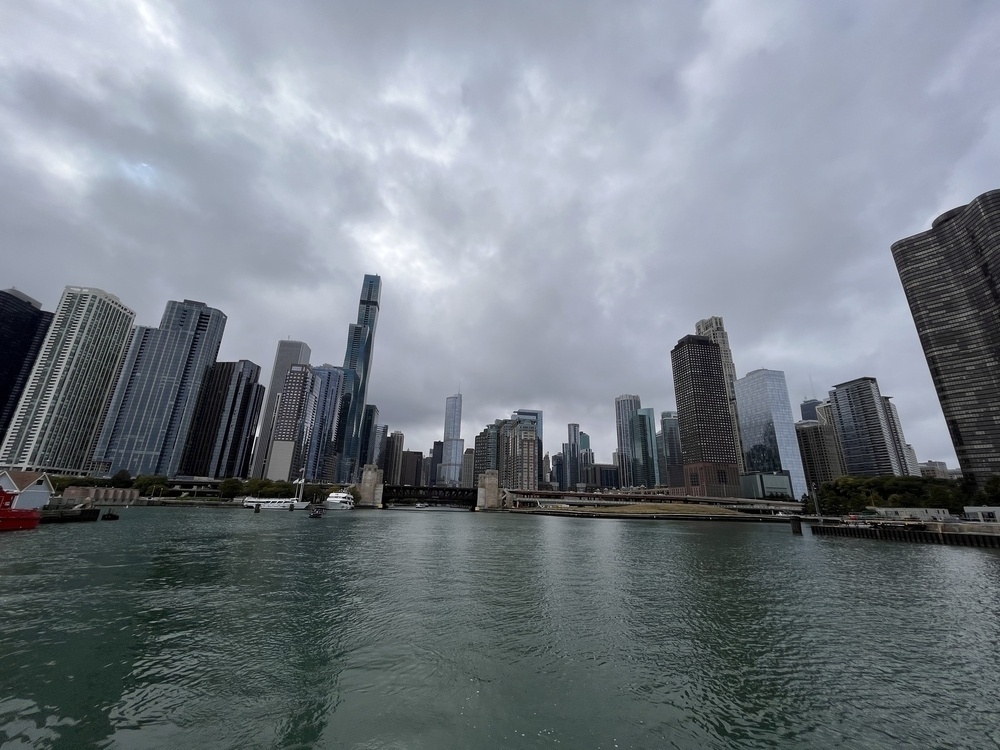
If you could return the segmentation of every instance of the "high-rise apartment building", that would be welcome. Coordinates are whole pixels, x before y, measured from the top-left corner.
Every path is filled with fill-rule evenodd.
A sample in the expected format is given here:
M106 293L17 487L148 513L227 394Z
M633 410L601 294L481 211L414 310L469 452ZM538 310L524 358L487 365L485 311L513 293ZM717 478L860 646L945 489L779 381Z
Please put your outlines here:
M379 417L379 410L377 405L373 404L366 404L362 420L361 437L360 441L361 449L359 464L362 468L366 465L374 463L376 431Z
M500 487L510 489L538 489L538 472L541 461L537 454L539 442L536 431L540 423L541 413L528 410L518 410L508 419L498 419L476 436L474 460L475 471L474 484L478 485L479 477L487 470L494 469L498 471Z
M401 484L404 443L404 433L398 430L392 432L386 440L386 446L383 458L383 480L385 484L396 486Z
M302 478L312 479L305 474L309 467L309 451L312 444L321 391L321 379L316 376L311 365L293 364L289 368L282 386L282 395L276 410L273 424L271 445L268 455L266 478L272 481L296 481Z
M244 478L248 476L255 432L257 428L264 395L264 386L259 383L260 367L246 359L235 362L217 362L210 370L202 386L197 408L188 435L188 442L180 468L180 474L186 476L219 478Z
M466 488L474 487L475 461L475 452L474 448L468 448L464 450L462 466L460 482L459 486Z
M63 474L85 474L91 470L93 452L107 404L131 336L134 312L122 304L117 297L95 288L65 287L0 449L0 466L21 470L40 470Z
M802 464L784 372L766 369L757 369L736 381L735 388L745 469L747 473L769 473L783 471L788 472L794 499L799 500L807 493L808 489Z
M634 459L633 450L632 419L641 407L641 401L639 396L634 394L623 394L615 398L616 433L617 441L617 461L619 468L619 477L622 487L631 487L636 485L633 469Z
M311 352L309 346L303 342L291 340L278 341L263 412L260 422L260 429L254 452L251 473L251 477L260 478L267 476L267 460L271 445L275 411L280 400L282 388L289 369L293 364L309 364Z
M543 411L534 409L518 409L512 414L512 419L526 420L533 422L536 435L536 446L535 450L538 458L537 474L542 477L542 461L544 456L543 439Z
M571 423L567 425L568 442L563 444L562 449L563 458L562 469L562 476L559 489L568 489L575 492L577 484L581 481L580 446L580 438L581 434L579 424Z
M373 350L380 305L381 281L380 276L367 274L364 278L359 304L357 322L350 325L343 367L346 375L344 394L342 401L340 426L336 442L340 460L339 482L356 481L359 477L362 448L364 411L367 403L367 393L373 357Z
M132 338L95 448L94 471L109 476L125 470L132 476L147 475L174 476L178 474L188 439L188 433L196 411L203 381L216 361L227 319L222 312L201 302L186 300L168 302L158 327L138 326Z
M737 460L737 441L733 431L734 421L731 416L725 373L719 345L705 336L689 335L682 338L672 350L671 355L686 491L688 495L732 497L740 494L739 470Z
M887 405L887 399L882 398L876 378L863 377L836 385L830 393L830 414L844 461L846 474L854 476L907 475L905 459L900 452L902 431Z
M724 374L729 410L732 422L732 431L737 442L737 464L741 473L745 471L744 458L744 453L739 443L740 439L740 433L735 392L735 383L737 379L737 373L729 342L728 333L725 331L723 317L714 316L709 318L698 321L695 326L695 335L707 337L719 346Z
M801 419L805 421L814 421L818 419L816 410L823 402L817 399L806 399L800 405L800 409Z
M895 242L891 249L964 478L981 488L990 477L1000 474L1000 280L1000 189L982 194L967 205L947 211L932 222L931 230Z
M437 484L445 486L456 486L460 485L464 447L464 441L461 437L462 407L462 396L460 393L447 397L446 403L441 465L438 471Z
M802 462L808 492L811 496L826 482L830 482L842 476L846 473L833 425L815 420L803 420L795 424L795 430Z
M53 317L53 313L41 310L41 303L15 289L0 291L0 443L8 427Z

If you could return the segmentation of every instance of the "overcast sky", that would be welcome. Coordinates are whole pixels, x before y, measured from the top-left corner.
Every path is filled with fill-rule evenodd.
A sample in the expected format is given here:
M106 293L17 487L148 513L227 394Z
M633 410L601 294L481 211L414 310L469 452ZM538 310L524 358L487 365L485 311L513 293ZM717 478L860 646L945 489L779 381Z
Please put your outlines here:
M341 364L364 273L381 274L383 287L369 400L380 407L381 422L406 433L405 448L426 451L443 432L445 398L462 387L466 446L485 425L520 408L544 409L546 451L558 452L570 421L591 435L598 461L609 461L615 448L613 399L633 392L658 413L675 407L669 351L704 316L724 316L739 376L761 367L785 371L796 418L799 402L855 377L874 376L895 402L918 459L956 461L889 249L891 242L926 229L937 214L1000 186L1000 5L992 0L787 2L375 1L4 0L0 5L0 241L4 288L14 286L53 310L65 285L100 286L134 309L139 324L156 325L168 299L199 299L229 315L220 360L249 359L261 365L266 385L279 338L301 339L312 347L314 364Z

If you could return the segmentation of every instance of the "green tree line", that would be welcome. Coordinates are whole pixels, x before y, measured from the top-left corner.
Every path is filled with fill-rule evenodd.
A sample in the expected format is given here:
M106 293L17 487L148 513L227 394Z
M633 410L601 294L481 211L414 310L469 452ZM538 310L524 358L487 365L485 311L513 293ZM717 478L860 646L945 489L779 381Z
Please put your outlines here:
M956 515L962 514L964 506L979 505L1000 506L1000 477L992 477L982 489L975 490L970 483L938 478L905 476L855 477L844 476L822 485L818 491L818 500L821 513L825 515L843 515L863 513L871 506L892 507L944 508Z

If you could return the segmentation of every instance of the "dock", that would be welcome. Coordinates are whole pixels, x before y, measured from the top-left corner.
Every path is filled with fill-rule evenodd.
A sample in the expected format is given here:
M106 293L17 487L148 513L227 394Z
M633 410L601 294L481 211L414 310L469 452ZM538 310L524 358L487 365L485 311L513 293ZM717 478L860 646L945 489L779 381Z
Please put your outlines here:
M997 524L889 523L872 522L863 524L814 524L810 526L813 535L846 537L917 543L987 548L1000 548L1000 534L996 528Z

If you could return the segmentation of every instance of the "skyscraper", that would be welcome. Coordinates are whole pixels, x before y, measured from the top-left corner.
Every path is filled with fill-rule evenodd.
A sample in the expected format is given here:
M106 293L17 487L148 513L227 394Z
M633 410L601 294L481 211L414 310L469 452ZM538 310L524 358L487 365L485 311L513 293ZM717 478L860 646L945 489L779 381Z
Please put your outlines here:
M283 385L290 366L294 364L309 364L311 350L303 341L283 340L278 342L269 385L267 389L264 409L260 422L260 428L254 452L251 473L251 477L260 478L267 476L267 460L271 446L273 425L276 407L280 400Z
M724 327L723 317L714 316L709 318L698 321L695 326L695 335L707 337L719 346L725 380L726 391L732 424L732 431L737 442L737 464L741 473L745 471L744 453L739 443L740 437L735 391L735 383L737 379L737 373L732 354L727 333Z
M661 483L669 487L684 487L683 457L681 449L678 419L676 411L662 411L661 416L661 428L663 452L663 463L665 470L661 475Z
M245 478L249 472L254 436L257 427L264 396L264 386L258 383L260 367L246 359L235 362L218 362L212 367L203 383L194 419L188 434L188 441L180 469L180 475L199 477L226 478L234 477Z
M65 474L83 474L89 471L102 417L131 335L134 313L116 297L96 288L66 287L45 337L0 449L0 466L23 470L41 470Z
M446 402L442 462L438 474L438 484L448 486L458 486L461 479L462 464L464 451L464 441L461 437L462 407L462 397L460 393L447 397Z
M964 478L981 488L990 477L1000 474L1000 189L982 194L967 205L947 211L933 222L930 230L895 242L891 249Z
M339 460L335 447L335 437L339 419L345 378L343 369L329 364L311 368L316 380L316 407L313 426L306 434L311 436L307 451L305 477L306 481L329 482L336 482Z
M305 473L315 469L315 463L310 467L309 460L321 392L322 380L316 376L312 367L304 364L293 364L289 368L282 386L282 395L275 413L270 450L268 456L266 478L273 481L294 481L301 478L314 479Z
M383 459L383 480L386 485L399 485L402 474L402 468L404 444L404 433L398 430L392 432L387 439Z
M119 376L95 450L95 470L109 476L125 470L132 476L155 475L174 476L178 473L188 439L188 432L196 410L203 381L216 361L227 319L223 313L200 302L186 300L168 302L158 327L137 326Z
M563 475L560 488L575 491L577 484L581 481L580 468L580 428L578 423L571 423L567 425L568 442L563 445Z
M887 405L887 399L883 398L876 379L871 377L864 377L836 385L830 393L830 413L844 461L846 473L853 476L904 475L908 473L905 460L899 450L904 443L901 428Z
M617 450L617 461L619 468L619 476L622 487L632 487L636 484L633 472L633 450L632 419L641 407L640 396L632 394L624 394L616 397L615 403Z
M343 367L346 378L341 410L341 419L337 443L337 449L341 456L340 461L339 482L357 481L362 448L362 429L380 303L381 281L380 276L368 274L364 276L356 323L350 325Z
M800 405L801 420L812 421L817 420L817 407L821 405L823 402L817 399L806 399Z
M685 490L688 495L731 497L740 494L739 471L737 461L737 443L734 433L720 347L710 339L703 336L689 335L682 338L670 353L677 404L678 423L684 468Z
M653 408L641 408L631 418L630 432L632 439L632 478L636 486L653 487L660 485L659 468L656 458L655 419Z
M766 473L782 471L788 472L795 501L801 499L808 491L801 459L784 373L776 370L758 369L737 380L735 386L742 446L746 471Z
M810 495L820 488L823 483L832 481L845 474L841 453L832 424L811 420L803 420L795 424L796 437L798 441L807 487Z
M7 430L54 314L41 309L40 303L15 289L0 291L0 442Z

